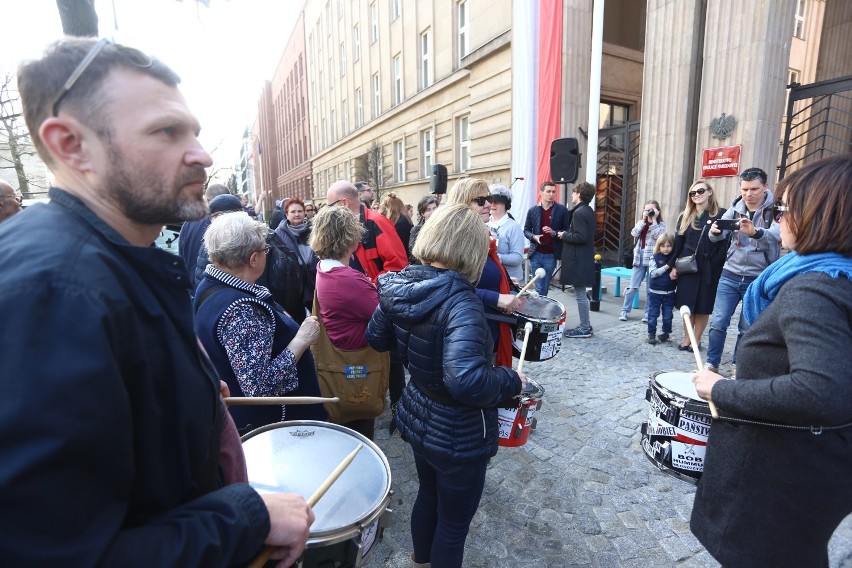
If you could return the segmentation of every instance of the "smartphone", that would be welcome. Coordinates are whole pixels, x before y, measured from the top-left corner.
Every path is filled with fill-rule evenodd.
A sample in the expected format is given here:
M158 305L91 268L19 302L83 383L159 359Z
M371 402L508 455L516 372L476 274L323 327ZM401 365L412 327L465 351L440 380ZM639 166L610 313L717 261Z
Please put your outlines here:
M740 224L740 219L721 219L716 221L717 227L721 230L739 230Z

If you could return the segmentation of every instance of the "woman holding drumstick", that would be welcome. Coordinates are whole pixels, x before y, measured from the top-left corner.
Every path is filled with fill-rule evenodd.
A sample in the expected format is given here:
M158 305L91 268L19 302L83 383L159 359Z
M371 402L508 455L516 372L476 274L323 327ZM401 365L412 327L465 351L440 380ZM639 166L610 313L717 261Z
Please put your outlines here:
M848 196L852 183L852 153L813 163L787 176L777 185L775 214L784 247L793 251L769 266L747 289L742 312L751 325L737 348L737 380L727 380L708 370L700 370L694 378L699 396L717 404L723 419L714 421L708 439L703 474L696 493L690 529L714 557L725 566L828 566L827 544L838 524L852 512L852 328L852 203Z
M400 272L379 276L379 305L367 329L368 342L376 349L384 352L396 344L411 376L399 402L395 422L404 440L411 444L420 485L412 511L411 526L415 563L449 568L462 566L465 539L482 494L487 464L498 448L497 404L521 393L526 377L507 367L492 367L491 360L493 345L483 309L472 284L480 278L488 251L489 232L479 216L466 204L446 204L436 210L421 230L412 253L424 264L408 266Z

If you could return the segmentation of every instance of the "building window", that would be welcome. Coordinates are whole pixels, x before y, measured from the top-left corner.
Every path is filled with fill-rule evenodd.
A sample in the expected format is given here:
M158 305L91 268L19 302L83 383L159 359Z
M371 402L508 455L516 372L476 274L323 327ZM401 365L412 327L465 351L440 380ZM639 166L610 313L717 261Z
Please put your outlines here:
M333 108L330 113L331 131L331 141L332 143L336 142L338 137L337 132L336 112Z
M466 171L470 169L470 144L471 146L470 133L469 116L463 116L458 119L457 123L458 141L459 155L458 157L459 171Z
M370 5L370 42L371 44L377 41L378 37L378 11L377 2L374 0Z
M458 45L459 61L469 54L469 27L468 6L466 0L462 0L458 2L458 8L457 12L458 18Z
M324 86L323 71L324 70L320 69L319 74L319 98L321 102L324 98L324 93L325 89Z
M347 136L349 133L349 113L348 102L345 98L342 102L342 130L343 136Z
M328 37L331 35L332 11L331 2L328 2L325 7L325 24Z
M427 178L431 176L431 172L434 161L434 152L433 129L428 129L421 132L421 159L423 166L423 177Z
M321 131L322 141L321 139L322 148L326 148L328 146L327 137L327 128L326 119L323 117L321 121Z
M353 26L352 35L353 33L353 61L356 62L360 60L361 53L360 30L357 24Z
M338 4L337 8L338 12L338 19L342 19L344 15L344 0L338 0Z
M394 100L394 104L397 105L402 102L404 95L403 86L402 57L400 52L393 59L393 78Z
M395 182L400 183L405 181L405 167L404 144L404 139L399 141L394 142L394 162Z
M432 58L431 31L432 30L428 29L420 35L421 67L421 80L422 88L424 89L430 86L433 81Z
M372 76L372 114L373 118L377 118L381 111L381 88L379 76L378 72Z
M805 35L805 22L807 11L807 0L798 0L796 8L794 28L794 37L801 39L804 39Z
M395 20L399 18L401 11L400 0L390 0L391 4L391 21Z
M602 129L625 124L629 121L629 106L613 103L601 102L599 108L599 128ZM618 149L624 149L625 145L624 134L617 134L610 137L611 144Z
M785 96L784 111L786 113L788 108L789 102L790 90L790 86L795 83L799 83L799 71L792 69L788 69L788 82Z
M346 72L346 61L345 46L345 42L341 42L339 45L339 51L340 73L340 77L345 76Z
M363 115L363 103L362 90L360 87L355 90L355 129L359 128L364 124Z

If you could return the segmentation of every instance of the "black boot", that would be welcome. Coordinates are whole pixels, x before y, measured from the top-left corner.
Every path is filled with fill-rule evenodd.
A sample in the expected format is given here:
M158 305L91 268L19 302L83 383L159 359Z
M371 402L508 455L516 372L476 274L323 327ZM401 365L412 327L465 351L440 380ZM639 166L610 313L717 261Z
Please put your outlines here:
M654 333L649 333L648 336L647 343L651 345L655 345L658 343L657 338L656 338Z

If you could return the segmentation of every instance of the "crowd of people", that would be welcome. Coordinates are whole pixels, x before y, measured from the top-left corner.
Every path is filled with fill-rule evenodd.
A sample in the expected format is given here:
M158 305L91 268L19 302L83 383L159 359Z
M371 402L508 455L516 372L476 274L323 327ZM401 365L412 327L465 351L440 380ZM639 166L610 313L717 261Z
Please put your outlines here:
M293 198L277 202L268 221L224 186L205 183L211 158L198 142L199 126L177 87L180 79L167 65L138 51L103 40L66 39L18 71L24 114L34 145L55 176L49 203L20 215L21 196L0 181L0 266L0 287L27 292L0 296L6 344L0 370L5 393L0 428L22 433L0 441L0 509L5 519L0 548L9 565L71 564L224 566L247 563L266 545L282 567L292 564L304 551L314 513L300 494L259 493L250 487L238 436L284 420L338 421L371 440L387 394L393 414L390 428L412 447L419 487L410 522L414 566L462 567L467 534L485 487L487 465L498 449L497 407L522 393L528 378L513 368L511 315L524 279L524 259L545 274L535 282L537 295L546 296L556 273L576 296L579 325L564 332L565 339L591 338L589 289L594 283L595 187L586 181L572 187L570 208L557 202L555 184L545 181L521 225L511 214L511 190L473 177L460 177L445 196L425 195L417 204L418 220L394 191L377 200L369 183L340 180L328 186L323 204ZM739 174L741 195L724 209L707 180L699 178L688 188L684 207L669 233L658 200L648 199L633 230L632 274L619 319L626 320L645 278L647 341L653 345L671 338L674 308L689 307L696 345L686 332L680 350L696 350L709 323L707 365L693 376L698 394L724 411L709 434L705 468L696 493L691 529L716 559L727 565L827 565L826 544L834 529L852 510L850 477L837 474L852 470L852 386L850 382L852 242L845 191L852 185L852 156L844 155L807 165L785 178L773 194L765 171L752 167ZM315 403L225 406L229 397L324 396L344 397L339 410ZM740 301L735 378L718 374L728 327ZM163 225L182 222L179 258L151 246ZM350 357L364 369L351 376L331 365ZM357 396L344 395L342 381L364 386Z

